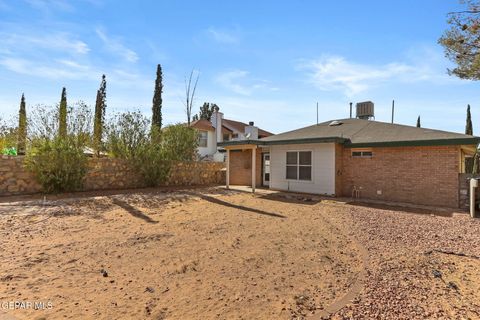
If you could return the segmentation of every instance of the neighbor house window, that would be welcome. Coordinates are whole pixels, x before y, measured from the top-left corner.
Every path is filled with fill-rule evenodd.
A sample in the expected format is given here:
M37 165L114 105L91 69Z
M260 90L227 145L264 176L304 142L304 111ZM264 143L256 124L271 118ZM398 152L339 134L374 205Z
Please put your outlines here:
M207 147L208 141L208 132L206 131L199 131L198 141L199 145L199 147Z
M370 150L352 150L352 157L359 158L371 158L373 156L373 152Z
M228 134L223 134L223 141L229 141L230 139L230 135Z
M311 181L312 175L312 151L296 151L292 152L286 152L286 179L293 180L298 180Z

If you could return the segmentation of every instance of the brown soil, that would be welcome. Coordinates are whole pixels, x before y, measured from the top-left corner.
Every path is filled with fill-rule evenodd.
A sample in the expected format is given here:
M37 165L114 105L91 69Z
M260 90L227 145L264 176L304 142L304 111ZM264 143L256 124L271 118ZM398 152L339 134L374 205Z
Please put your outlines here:
M283 199L266 199L248 194L207 189L194 191L190 190L171 193L140 193L48 201L36 200L0 204L0 235L2 239L0 254L0 301L37 301L52 302L53 308L45 310L8 310L9 314L20 319L143 319L255 319L262 318L279 319L300 318L309 314L317 314L347 293L363 266L357 245L324 219L321 213L326 208L313 202L292 203Z
M45 202L39 197L13 202L3 199L0 204L0 304L11 301L52 302L53 308L41 310L26 309L8 310L0 308L0 315L23 319L287 319L318 317L337 319L480 319L480 222L461 213L445 217L433 215L431 211L344 203L301 196L277 194L254 195L212 188L169 192L149 190L123 194L84 195L79 198L56 198Z

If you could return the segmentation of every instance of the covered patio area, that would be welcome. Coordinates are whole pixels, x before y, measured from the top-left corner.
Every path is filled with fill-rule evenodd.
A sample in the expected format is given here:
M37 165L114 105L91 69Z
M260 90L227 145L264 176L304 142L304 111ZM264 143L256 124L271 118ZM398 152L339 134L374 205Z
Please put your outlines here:
M256 189L265 185L264 172L263 164L264 166L263 153L269 153L267 149L260 147L258 142L250 140L248 141L237 141L240 143L236 144L231 142L225 147L227 155L226 160L226 188L228 189L232 186L248 186L253 193L255 193Z

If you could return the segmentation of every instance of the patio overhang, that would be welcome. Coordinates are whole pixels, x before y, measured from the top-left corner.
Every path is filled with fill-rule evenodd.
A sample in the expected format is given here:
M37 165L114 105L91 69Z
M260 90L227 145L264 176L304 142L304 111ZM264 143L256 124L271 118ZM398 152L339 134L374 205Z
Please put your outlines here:
M256 181L256 157L257 149L258 145L253 143L247 143L249 142L253 142L253 140L249 140L245 141L234 141L237 142L242 142L240 143L231 144L227 145L222 145L227 152L226 163L226 188L229 189L230 187L230 176L231 150L251 150L252 155L251 160L252 165L251 166L251 185L252 193L255 193Z

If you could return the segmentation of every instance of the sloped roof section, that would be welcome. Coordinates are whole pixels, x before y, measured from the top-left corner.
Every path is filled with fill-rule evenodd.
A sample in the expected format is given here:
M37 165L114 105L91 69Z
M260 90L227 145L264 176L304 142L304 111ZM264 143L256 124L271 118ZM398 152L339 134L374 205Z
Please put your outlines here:
M444 131L375 121L358 119L339 119L341 120L329 121L303 128L260 139L265 144L272 144L306 142L322 142L335 141L356 147L391 146L447 145L466 144L472 145L480 143L480 138L468 135Z
M190 125L190 126L199 130L214 131L215 131L215 129L212 125L211 122L205 119L198 119L200 120L193 121Z
M245 131L245 127L249 125L248 124L241 122L233 120L226 119L222 119L222 125L226 127L232 130L232 129L239 132L244 133ZM259 138L268 137L273 135L273 134L269 132L259 128L258 131Z

